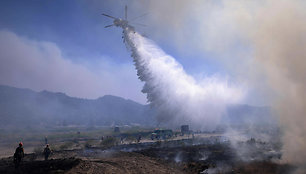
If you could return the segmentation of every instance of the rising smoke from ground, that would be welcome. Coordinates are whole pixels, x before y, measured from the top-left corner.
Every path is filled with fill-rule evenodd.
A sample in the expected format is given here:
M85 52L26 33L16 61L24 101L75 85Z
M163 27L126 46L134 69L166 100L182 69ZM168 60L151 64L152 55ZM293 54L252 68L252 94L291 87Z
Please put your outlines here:
M147 98L153 107L157 108L158 116L158 120L161 122L165 122L173 126L177 126L181 124L189 124L194 128L198 129L213 130L218 123L221 117L224 113L227 105L235 103L241 100L243 96L242 90L236 87L230 85L226 82L213 77L204 79L200 82L195 81L195 79L187 74L186 73L181 65L172 57L163 52L158 46L148 39L143 37L140 34L125 30L124 37L128 47L131 49L138 75L140 80L145 82L142 92L147 94Z
M254 44L255 51L255 58L265 67L267 76L269 80L269 84L276 93L276 96L273 105L277 116L279 116L281 125L285 128L285 133L283 138L284 146L284 160L288 160L297 164L303 167L305 172L305 165L304 161L306 157L305 149L306 145L306 130L305 126L306 122L306 96L305 92L306 88L306 76L305 72L306 64L306 14L305 10L306 2L295 0L297 1L272 1L267 3L265 7L261 9L259 15L256 16L255 21L258 25L257 31L252 31L251 38Z
M202 46L202 50L220 52L224 55L228 55L229 50L234 49L232 46L241 41L248 45L251 51L245 52L235 49L238 53L236 57L229 59L225 56L221 56L220 61L234 68L230 69L239 73L235 74L249 80L247 80L248 84L259 90L265 91L268 96L262 95L263 101L268 99L268 104L272 107L284 131L283 143L284 161L292 162L303 167L306 156L305 150L306 144L306 130L305 126L306 120L306 103L305 99L306 81L305 69L306 65L306 10L306 2L302 0L281 0L259 1L228 0L214 1L205 1L196 0L186 1L182 0L174 1L170 0L165 2L157 1L151 1L150 10L159 12L155 17L163 27L172 27L178 30L178 37L177 41L184 45L184 39L180 36L189 36L186 27L191 18L194 22L191 28L200 28L194 30L198 31L198 36L194 45L198 46ZM250 56L250 61L245 59Z

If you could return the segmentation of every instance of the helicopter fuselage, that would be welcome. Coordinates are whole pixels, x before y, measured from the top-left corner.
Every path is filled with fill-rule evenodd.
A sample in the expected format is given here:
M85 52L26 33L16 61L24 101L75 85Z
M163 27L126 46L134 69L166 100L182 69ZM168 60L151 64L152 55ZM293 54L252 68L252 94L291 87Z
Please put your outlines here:
M118 18L113 21L113 22L116 27L120 27L125 30L134 30L134 27L130 25L129 25L127 20L124 20L120 18Z

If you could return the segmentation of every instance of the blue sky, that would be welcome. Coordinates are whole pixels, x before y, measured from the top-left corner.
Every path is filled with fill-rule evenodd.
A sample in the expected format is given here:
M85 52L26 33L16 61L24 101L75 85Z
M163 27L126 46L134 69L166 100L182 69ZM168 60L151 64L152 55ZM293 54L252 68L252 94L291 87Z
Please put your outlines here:
M3 33L1 44L5 44L5 38L18 38L25 46L29 41L33 45L40 45L46 42L49 44L46 52L40 52L38 48L33 48L33 54L39 54L43 55L50 51L53 46L59 51L59 59L75 70L76 76L84 70L88 73L88 79L95 75L94 79L100 81L93 84L86 82L90 86L97 86L87 89L95 92L85 93L86 89L81 90L82 95L78 94L76 87L64 87L70 82L63 83L64 79L59 82L55 80L51 83L53 87L49 87L43 82L32 83L43 78L36 77L15 75L14 72L3 72L0 83L20 87L30 88L38 91L43 89L54 91L64 92L72 96L87 98L96 98L108 94L117 95L145 103L145 95L140 92L143 84L137 79L130 53L126 48L122 40L122 30L118 28L104 28L105 25L111 24L112 20L101 15L102 12L118 17L123 17L125 5L128 5L128 16L132 18L143 13L150 13L136 22L147 24L147 27L136 27L138 31L154 41L167 53L176 58L183 66L187 73L197 78L216 75L236 81L237 72L230 62L236 61L239 56L248 57L251 51L247 43L234 32L233 26L228 26L224 20L211 20L221 15L217 12L223 7L222 1L210 1L209 5L196 9L191 5L172 5L173 1L161 1L145 0L141 1L125 0L81 1L67 0L63 1L55 0L39 1L35 0L29 1L0 1L0 29ZM56 65L50 65L50 73L45 75L48 80L48 75L57 73ZM18 78L28 79L27 83L19 82ZM6 48L9 51L14 52L14 46ZM20 69L15 65L9 64L14 69ZM33 65L29 65L28 69L37 68ZM72 84L82 83L82 79ZM41 73L38 69L34 74ZM1 60L3 64L8 60ZM66 75L68 78L74 74ZM208 25L213 27L204 28ZM24 71L19 73L25 75ZM224 25L229 28L224 29ZM26 59L18 57L24 61ZM64 75L58 74L59 77Z
M119 63L125 63L130 61L128 52L121 40L121 28L113 28L103 29L104 26L112 23L112 20L100 15L103 13L110 14L117 17L123 17L124 9L125 4L129 5L130 1L114 1L106 0L98 3L94 1L74 1L70 0L64 1L41 1L34 0L30 1L1 1L1 29L7 29L19 35L25 36L31 39L37 40L55 42L62 50L63 54L72 59L82 58L91 59L96 59L102 55L106 55L112 57L112 61ZM179 52L174 43L171 43L171 36L167 38L157 41L164 50L178 59L183 59L181 54L185 51ZM147 12L141 9L136 9L139 13L132 6L129 10L129 15L136 16ZM147 27L137 27L145 34L149 36L153 32L149 29L152 25ZM188 52L186 56L193 61L199 60L192 57L203 56ZM193 67L199 63L190 63L191 61L182 60L184 65ZM161 35L166 36L169 32L160 25ZM214 71L214 67L209 66L205 67ZM209 61L211 65L216 62ZM141 21L145 23L145 19ZM159 26L153 26L154 28Z
M108 22L99 14L103 11L107 11L109 4L105 3L105 7L95 8L93 4L82 1L37 1L1 1L1 28L7 29L19 34L30 38L36 40L48 41L56 43L62 49L63 53L71 58L88 56L90 53L89 60L92 56L109 55L114 55L115 60L119 59L126 60L122 58L128 54L124 54L124 45L120 43L121 39L117 32L107 32L101 27Z

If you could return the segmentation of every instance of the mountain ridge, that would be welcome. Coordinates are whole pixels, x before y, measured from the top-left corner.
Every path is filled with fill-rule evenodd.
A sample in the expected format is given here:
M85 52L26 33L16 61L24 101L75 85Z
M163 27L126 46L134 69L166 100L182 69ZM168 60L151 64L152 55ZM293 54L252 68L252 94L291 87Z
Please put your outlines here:
M21 123L25 125L32 125L32 121L38 124L44 124L61 125L60 121L66 124L92 124L93 122L98 125L102 125L114 123L117 124L129 124L134 122L145 125L151 122L154 122L152 111L148 110L149 107L130 100L125 99L116 96L108 95L94 99L87 99L71 97L64 93L52 92L44 90L39 92L36 92L30 89L17 88L4 85L0 85L0 116L2 120L1 125L20 125ZM127 118L127 113L129 114L129 118Z
M129 99L125 99L121 97L110 95L106 95L93 99L87 99L68 96L64 93L60 92L52 92L44 90L37 92L30 89L12 87L5 85L0 85L0 119L1 117L0 127L11 126L28 126L71 125L86 125L90 126L101 125L126 125L137 124L145 126L156 126L157 122L155 118L157 112L149 105L144 105ZM228 107L226 116L223 117L223 123L232 124L272 123L270 108L268 107L257 107L244 104L245 105L233 105Z

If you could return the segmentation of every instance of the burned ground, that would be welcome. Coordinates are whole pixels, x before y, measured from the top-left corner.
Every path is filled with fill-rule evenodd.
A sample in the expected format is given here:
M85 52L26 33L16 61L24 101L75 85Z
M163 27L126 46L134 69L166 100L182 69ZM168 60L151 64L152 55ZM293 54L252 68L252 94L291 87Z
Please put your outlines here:
M290 173L296 169L292 166L287 164L280 164L274 163L270 161L254 161L256 162L244 163L238 164L234 166L232 170L234 174L235 173L252 173L269 174L286 174Z
M64 150L54 151L51 156L51 160L44 161L42 155L32 154L27 154L18 171L14 169L12 157L0 159L0 173L70 173L90 173L94 174L105 173L190 173L231 174L235 173L258 174L285 174L295 169L293 166L286 164L281 164L277 161L281 158L280 153L276 153L277 149L273 149L274 146L268 143L253 141L241 142L238 146L244 149L253 149L246 152L237 152L228 141L216 141L216 137L203 139L187 139L166 141L148 142L128 144L124 144L106 148L98 147L90 147L82 149ZM240 158L242 154L245 158Z
M1 159L0 164L0 173L23 173L28 174L32 173L36 174L45 173L66 173L70 174L79 173L99 174L118 173L129 173L133 174L142 173L179 173L184 173L184 172L174 168L158 160L158 159L145 156L138 153L130 152L115 152L111 155L97 159L98 158L86 158L82 157L76 158L62 158L56 159L57 155L61 152L56 152L53 159L47 161L39 160L33 160L33 154L27 155L22 163L18 169L15 169L11 158ZM75 154L74 150L69 152L73 155Z
M9 159L2 159L0 162L0 173L18 173L31 174L52 173L64 173L74 167L81 163L81 159L70 158L58 159L54 159L46 161L36 160L26 160L21 163L18 169L15 169L12 158L7 158Z
M268 153L267 150L270 150L265 143L260 143L256 144L256 142L252 143L247 142L239 144L244 148L249 147L247 148L253 149L244 154L245 158L241 159L241 153L237 153L237 150L232 148L232 146L228 143L205 144L191 145L186 144L182 146L168 146L153 147L141 150L137 152L147 156L150 156L155 158L162 159L175 166L186 173L208 173L217 174L222 173L230 174L237 173L254 174L252 173L269 174L284 174L289 173L294 170L293 166L286 164L281 164L277 162L280 157L279 153Z

